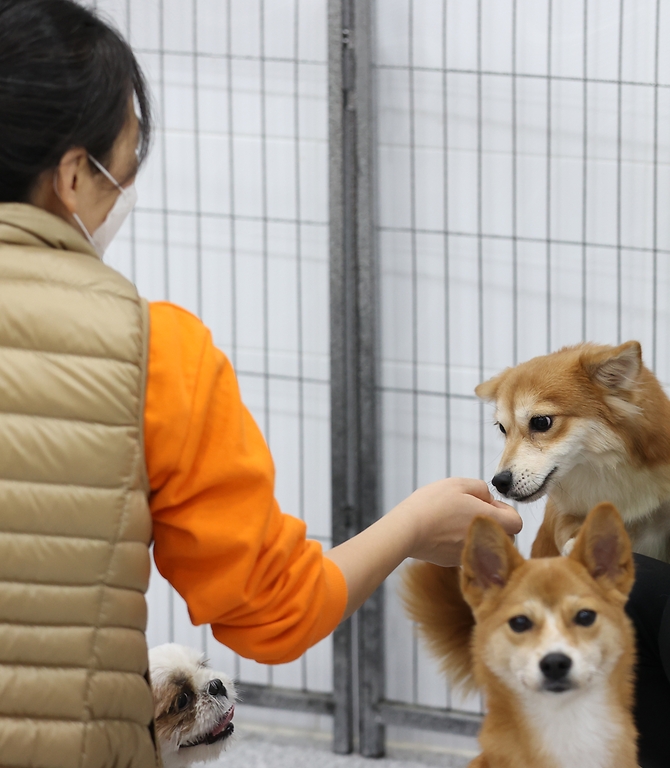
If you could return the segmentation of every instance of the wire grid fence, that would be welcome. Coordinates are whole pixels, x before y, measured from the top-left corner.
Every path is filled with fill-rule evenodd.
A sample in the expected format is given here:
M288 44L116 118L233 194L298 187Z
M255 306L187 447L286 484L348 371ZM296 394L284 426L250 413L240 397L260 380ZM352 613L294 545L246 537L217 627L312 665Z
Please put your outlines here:
M198 315L212 331L215 342L235 365L243 396L270 445L277 469L276 495L283 509L307 521L310 536L330 548L330 391L328 309L327 114L326 4L299 0L97 0L96 9L113 20L132 45L149 80L156 112L156 139L149 161L138 178L139 204L105 259L129 277L147 299L173 301ZM149 644L177 641L204 650L213 664L240 680L245 701L329 713L332 687L332 639L326 639L294 663L271 667L243 659L214 641L208 628L193 628L184 603L154 568L149 593ZM289 689L314 695L279 700L264 689Z
M278 465L278 495L286 511L305 516L311 534L330 544L329 395L336 371L329 371L327 170L330 163L331 215L336 184L332 159L349 141L358 153L347 171L354 186L362 168L376 167L374 249L377 254L379 288L363 297L377 311L379 351L368 371L380 404L381 509L388 509L418 486L445 475L492 477L501 445L473 391L475 384L508 365L577 341L641 340L645 360L666 384L670 382L670 230L663 214L670 202L670 154L665 130L670 110L670 52L666 46L670 9L657 0L327 0L97 0L129 37L150 77L161 121L153 156L140 181L140 205L109 257L149 298L174 300L202 316L237 367L245 399L267 435ZM377 735L361 742L364 754L383 752L383 724L476 731L482 701L460 699L441 682L436 666L423 652L395 597L395 579L389 580L382 609L361 613L359 633L382 643L359 643L356 662L362 682L359 716ZM302 661L272 671L235 658L201 630L192 630L183 606L161 580L152 580L149 639L156 642L173 639L204 647L214 662L253 682L320 691L333 689L329 641L309 653ZM369 146L356 140L368 130L355 92L341 96L369 67L375 118ZM526 524L520 545L527 550L541 517L541 504L522 509ZM355 204L345 209L345 240L358 225ZM354 357L344 374L352 391L357 385ZM331 233L331 267L341 257ZM325 110L330 109L330 148Z
M581 340L615 344L633 338L642 341L644 360L666 384L670 383L670 228L664 213L670 201L670 150L666 129L670 115L670 56L662 43L670 30L670 8L659 0L385 0L376 4L375 82L381 359L379 381L383 429L383 508L388 509L417 487L445 475L493 477L502 445L488 412L472 393L476 384L509 365ZM414 705L474 713L482 712L479 698L462 699L443 684L435 662L425 655L398 602L393 580L386 592L386 698L404 704L408 714ZM519 544L527 552L541 519L542 503L520 508L526 524ZM439 728L446 725L427 712L413 722Z

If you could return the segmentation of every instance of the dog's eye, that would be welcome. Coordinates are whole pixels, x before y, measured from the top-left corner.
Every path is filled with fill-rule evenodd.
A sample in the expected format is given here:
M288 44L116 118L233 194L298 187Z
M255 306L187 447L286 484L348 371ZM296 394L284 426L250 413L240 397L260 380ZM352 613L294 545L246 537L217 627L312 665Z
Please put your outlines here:
M530 419L530 428L534 431L540 432L544 432L548 431L551 427L553 422L551 416L535 416Z
M521 633L527 631L533 627L533 623L527 616L523 615L519 615L514 617L509 620L509 625L512 630L517 633Z
M506 435L506 431L504 427L501 423L497 422L496 423L499 428L500 432L504 435Z
M187 705L189 704L190 698L189 694L183 691L178 697L176 701L177 709L180 711L186 708Z
M595 621L597 615L595 611L587 609L580 610L575 616L573 621L580 626L591 626Z

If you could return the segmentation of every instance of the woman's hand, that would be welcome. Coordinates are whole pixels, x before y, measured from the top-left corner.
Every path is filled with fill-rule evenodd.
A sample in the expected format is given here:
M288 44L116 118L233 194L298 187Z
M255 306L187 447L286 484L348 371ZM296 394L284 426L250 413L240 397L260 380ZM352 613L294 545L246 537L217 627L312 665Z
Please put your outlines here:
M522 526L521 518L513 508L492 498L486 483L480 480L457 478L448 478L420 488L364 531L325 554L339 566L347 582L349 596L344 618L350 616L396 567L408 556L446 566L458 565L466 534L472 519L478 515L488 515L497 520L510 535L518 533Z
M412 545L407 556L445 566L459 565L461 552L468 529L473 518L478 515L490 516L497 520L509 535L517 534L522 529L522 520L514 508L493 498L486 483L481 480L462 478L447 478L420 488L395 507L389 514L402 518Z

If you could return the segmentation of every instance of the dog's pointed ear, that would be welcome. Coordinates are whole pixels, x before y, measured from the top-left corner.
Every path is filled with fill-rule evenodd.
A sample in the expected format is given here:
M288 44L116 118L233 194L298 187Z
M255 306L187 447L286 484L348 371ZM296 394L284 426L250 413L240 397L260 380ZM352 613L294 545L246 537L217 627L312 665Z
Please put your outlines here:
M610 503L601 503L592 509L579 532L573 549L569 557L583 564L595 580L608 591L613 588L626 597L632 588L634 580L634 564L630 540L617 509Z
M581 356L582 363L590 378L611 390L629 390L634 387L642 366L641 345L636 341L628 341L616 347L601 349L587 349Z
M498 391L502 378L502 374L498 374L498 375L476 386L474 391L477 397L488 402L492 402L496 400Z
M513 570L523 563L524 559L517 551L503 528L496 522L490 518L478 516L473 521L468 532L462 556L461 589L466 600L474 609L480 604L489 590L502 588L506 585Z

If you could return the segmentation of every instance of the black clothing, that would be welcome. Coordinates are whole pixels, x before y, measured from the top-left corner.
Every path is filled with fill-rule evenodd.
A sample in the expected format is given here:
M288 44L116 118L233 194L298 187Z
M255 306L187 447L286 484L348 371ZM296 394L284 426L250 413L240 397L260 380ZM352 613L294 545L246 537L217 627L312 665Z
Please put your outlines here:
M635 720L639 733L639 759L641 768L670 768L670 564L635 553L636 579L626 609L635 626L637 648Z

